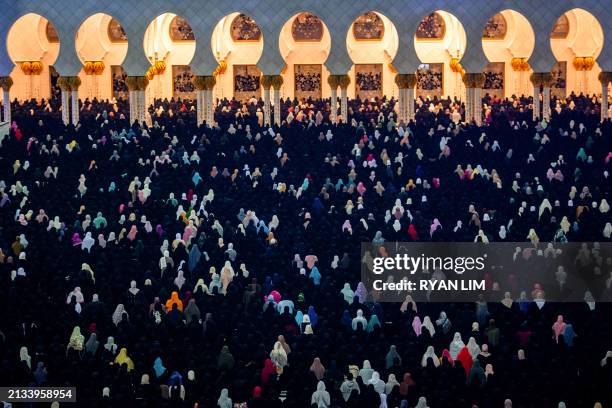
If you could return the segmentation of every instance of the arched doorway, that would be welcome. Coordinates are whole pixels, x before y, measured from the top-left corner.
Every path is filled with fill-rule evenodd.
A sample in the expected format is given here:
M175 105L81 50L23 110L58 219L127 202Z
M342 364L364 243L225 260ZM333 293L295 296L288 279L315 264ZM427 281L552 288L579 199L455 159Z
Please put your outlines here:
M533 52L535 44L535 36L533 28L525 16L513 10L507 9L496 14L489 19L483 31L482 42L483 51L489 63L483 72L485 76L485 83L483 87L483 95L488 94L495 97L503 97L527 95L533 93L533 87L530 82L531 69L528 63L529 58Z
M119 21L107 14L97 13L87 18L81 25L76 34L75 43L76 52L84 67L79 74L82 84L79 88L79 99L92 98L104 99L119 98L127 98L128 91L125 82L126 75L121 66L127 54L128 48L128 38Z
M189 65L195 53L196 47L196 40L194 32L185 18L172 13L164 13L153 20L148 26L145 32L143 47L147 58L151 62L151 67L147 73L149 84L146 90L145 95L148 105L155 99L172 97L195 100L195 87L193 83L193 73Z
M461 98L465 92L460 71L454 68L464 55L467 41L467 36L462 24L453 14L442 10L437 10L425 16L419 25L414 35L415 51L421 63L417 72L417 78L416 93L422 98L445 97L447 96Z
M329 73L324 64L328 57L331 49L331 36L324 22L317 16L308 12L302 12L293 16L283 25L279 38L279 46L280 52L286 64L286 68L282 72L284 82L281 88L281 96L286 97L292 97L296 96L301 98L310 97L318 98L323 97L329 97L331 91L327 81Z
M594 15L584 9L576 8L565 12L556 22L551 32L550 39L551 49L558 62L551 72L553 76L553 84L551 91L553 96L566 96L572 92L588 94L596 94L601 92L601 86L597 78L601 70L596 60L602 50L604 42L604 35L602 27Z
M259 98L261 94L261 88L259 82L260 72L256 65L263 52L264 42L263 34L260 28L252 18L242 13L235 12L227 15L219 21L214 30L211 40L211 47L219 66L215 90L217 98L228 98L235 97L240 100L244 100L254 97Z
M57 32L52 23L43 16L33 13L28 13L14 22L7 35L7 50L10 58L16 64L11 73L14 83L11 89L11 97L21 100L33 98L48 98L52 96L59 97L60 92L57 82L59 76L52 66L57 59L60 49L60 40Z
M394 80L395 72L391 63L397 54L399 39L395 26L386 16L374 11L370 11L363 14L354 21L348 31L346 41L348 53L354 63L349 74L353 86L349 86L348 97L353 98L358 97L362 99L366 98L379 97L386 95L390 97L396 94Z

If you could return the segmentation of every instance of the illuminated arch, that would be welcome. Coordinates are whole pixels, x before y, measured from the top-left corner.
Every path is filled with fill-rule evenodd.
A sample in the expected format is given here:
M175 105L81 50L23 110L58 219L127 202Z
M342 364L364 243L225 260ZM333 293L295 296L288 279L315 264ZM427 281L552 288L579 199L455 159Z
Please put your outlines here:
M60 40L56 30L52 23L43 16L33 13L29 13L22 16L14 22L8 32L6 43L8 55L16 66L11 73L14 83L11 89L11 96L19 99L42 98L47 98L52 95L60 93L57 84L58 75L52 67L58 57L60 50Z
M189 65L196 51L196 39L193 31L186 19L171 13L165 13L152 20L145 31L143 46L146 56L152 65L148 72L149 84L146 90L146 98L149 104L156 98L165 98L178 97L195 99L195 86L193 82L193 73Z
M601 52L604 44L604 33L601 25L596 17L586 9L575 8L564 13L557 21L551 30L550 39L551 50L558 62L551 71L553 78L552 96L564 96L572 92L590 94L595 94L601 92L601 87L597 77L601 69L597 63L597 58Z
M75 48L77 55L84 67L79 74L82 84L79 88L79 97L83 99L97 97L95 98L109 99L113 97L127 97L128 90L125 81L125 74L121 66L127 54L128 48L128 39L123 28L118 20L105 13L97 13L89 17L82 23L77 31L75 39Z
M230 98L234 96L238 99L247 99L260 94L259 81L260 72L256 65L262 55L264 46L264 38L261 29L251 17L243 13L235 12L224 16L216 25L211 38L211 48L220 67L215 88L216 98Z
M331 51L331 35L323 20L310 12L300 12L290 17L285 23L281 29L279 37L279 51L285 62L285 68L282 73L284 81L281 90L282 97L293 97L297 94L306 95L310 94L325 97L329 96L330 90L327 80L329 73L324 65ZM309 86L305 87L306 82L301 80L308 77ZM304 89L315 89L312 91L301 91Z
M399 43L399 38L396 27L391 20L381 13L374 11L370 11L356 18L347 31L346 40L347 51L354 64L349 73L351 80L348 96L352 98L358 96L362 98L369 98L384 95L392 96L394 92L394 80L395 70L391 63L397 54Z
M441 96L462 97L464 89L460 70L455 68L465 53L467 42L467 37L464 27L457 17L445 10L437 10L424 17L413 36L414 45L417 56L422 63L417 73L417 94L424 97Z
M515 95L529 95L532 91L532 86L529 79L532 71L528 61L533 52L535 45L535 33L528 19L522 14L514 10L505 9L492 16L483 30L482 45L483 51L489 62L483 71L485 78L484 92L492 95L501 97Z

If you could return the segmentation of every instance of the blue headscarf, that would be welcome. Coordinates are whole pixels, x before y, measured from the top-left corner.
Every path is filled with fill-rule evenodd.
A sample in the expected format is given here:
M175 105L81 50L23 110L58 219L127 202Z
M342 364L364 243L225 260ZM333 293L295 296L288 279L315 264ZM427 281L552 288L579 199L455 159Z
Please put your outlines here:
M198 245L194 244L191 249L189 253L188 266L190 272L193 272L195 268L199 262L201 257L201 252L198 247Z
M370 318L370 319L367 325L366 330L369 334L370 333L374 330L376 326L381 327L381 325L376 314L373 314Z
M300 310L298 310L295 316L295 320L298 325L300 328L301 331L301 327L303 320L303 312Z
M183 383L182 377L181 375L178 371L174 371L171 375L168 381L168 385L171 386L181 386Z
M201 175L200 177L199 172L195 172L193 176L192 177L192 181L194 185L194 186L198 187L197 186L202 180Z
M318 316L314 308L314 306L310 305L308 311L308 315L310 319L310 323L313 328L317 325L318 320Z
M577 336L573 328L572 324L567 323L565 327L563 333L564 340L566 344L568 347L572 347L574 342L574 338Z
M155 373L158 378L162 376L165 373L166 369L163 365L160 357L157 357L155 361L153 366Z
M317 267L315 266L314 265L309 275L309 278L313 280L314 285L316 286L320 285L321 279L322 277Z
M349 311L345 309L342 316L341 320L341 324L346 327L351 328L352 323L352 319Z
M315 214L319 214L323 212L325 209L325 208L321 201L319 197L315 197L313 201L312 207L313 211Z
M257 231L258 235L261 229L262 231L262 228L264 232L267 236L269 233L269 228L266 226L264 221L262 220L260 220L258 225L257 227Z
M343 188L344 184L343 180L340 178L339 178L335 186L335 190L338 191L339 191Z

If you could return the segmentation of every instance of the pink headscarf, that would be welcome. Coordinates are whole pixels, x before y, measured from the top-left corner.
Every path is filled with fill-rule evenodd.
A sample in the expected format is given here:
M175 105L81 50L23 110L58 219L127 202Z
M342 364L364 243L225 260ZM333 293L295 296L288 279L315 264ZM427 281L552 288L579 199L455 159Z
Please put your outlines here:
M349 230L349 231L353 229L352 228L349 220L347 220L343 223L342 227L342 231Z
M132 226L128 234L127 233L127 238L131 241L133 241L135 239L138 232L136 225L132 225Z
M308 255L304 257L307 264L308 269L312 269L312 268L318 260L318 257L315 255Z
M73 246L77 246L81 245L82 241L78 233L75 232L72 236L71 241L72 239L72 244Z
M421 335L422 331L422 323L419 316L415 316L413 320L412 325L414 331L417 336L417 337Z
M558 339L559 335L563 334L564 330L565 330L566 324L562 315L558 315L557 320L553 325L552 328L554 335L555 340L558 342Z
M273 298L275 303L279 303L282 299L282 298L281 294L277 291L276 290L272 290L268 295L264 297L264 302L267 302L269 296L272 296Z
M439 225L441 228L441 225L438 219L436 218L435 218L432 223L430 229L430 236L433 236L433 234L436 230Z
M366 189L362 182L359 182L357 186L357 190L360 195L363 195L365 193Z

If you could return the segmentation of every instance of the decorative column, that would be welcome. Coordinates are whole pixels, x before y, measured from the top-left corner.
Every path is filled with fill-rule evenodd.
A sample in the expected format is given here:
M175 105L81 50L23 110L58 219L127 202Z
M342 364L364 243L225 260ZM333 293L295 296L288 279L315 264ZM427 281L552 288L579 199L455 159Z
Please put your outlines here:
M195 76L194 83L196 88L197 104L197 124L199 125L205 122L209 126L213 126L214 122L213 90L216 83L216 78L213 76Z
M547 123L550 122L551 114L551 89L552 75L548 72L548 78L543 84L543 100L542 111L543 117Z
M77 76L72 76L74 77L69 77L71 82L70 81L71 97L71 111L72 123L76 126L79 122L79 104L78 89L81 84L81 79Z
M10 89L13 84L13 80L9 75L4 77L0 77L0 86L3 92L3 117L1 121L7 122L11 123L11 108L10 93Z
M70 101L71 81L70 77L60 77L57 83L61 90L61 98L62 120L65 126L70 123Z
M465 105L466 103L465 121L470 124L473 120L478 126L482 126L482 88L485 78L482 73L465 73L463 77L463 81L466 87L466 98Z
M612 71L601 71L598 77L602 87L602 93L600 109L601 109L600 117L602 122L609 118L608 115L609 104L608 99L608 86L610 82L612 82Z
M338 83L340 87L340 99L341 115L343 123L348 123L348 107L347 88L350 83L350 79L349 75L345 74L339 76Z
M415 118L414 103L414 89L417 79L415 74L397 74L395 78L395 82L399 89L399 96L398 100L399 106L399 122L407 123Z
M271 78L271 85L274 90L274 125L281 125L281 116L280 93L280 89L283 83L283 77L280 75L272 75Z
M272 83L272 75L262 75L260 79L260 83L263 89L264 103L264 126L269 126L271 123L271 111L270 90Z
M148 84L148 79L144 76L128 76L126 81L129 91L130 123L134 123L136 121L140 123L145 122L146 115L145 94L145 90Z
M328 83L331 87L330 106L330 122L333 124L337 123L337 90L339 83L339 75L330 75L328 78Z
M550 87L552 79L552 75L547 72L535 72L531 74L530 79L533 85L534 92L533 103L533 120L538 121L543 117L548 121L550 118ZM543 87L542 98L542 102L543 110L540 106L540 87Z

